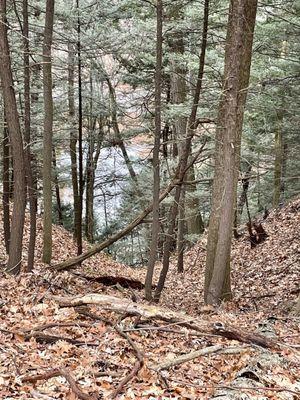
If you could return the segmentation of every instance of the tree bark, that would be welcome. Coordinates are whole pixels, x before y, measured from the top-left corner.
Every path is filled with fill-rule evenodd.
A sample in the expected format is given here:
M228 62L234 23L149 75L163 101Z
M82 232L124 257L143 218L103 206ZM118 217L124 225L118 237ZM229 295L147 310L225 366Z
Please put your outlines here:
M190 116L188 122L186 139L180 157L178 167L179 171L179 175L184 177L191 149L192 140L194 136L197 124L196 123L198 106L202 87L202 83L204 71L206 47L207 43L208 20L209 10L209 0L205 0L202 38L198 73L196 87ZM180 186L176 186L172 207L170 208L168 233L165 242L163 260L163 264L158 283L154 296L155 301L158 302L160 298L165 282L169 267L169 263L171 251L172 237L175 226L175 222L178 210L178 206L180 198Z
M211 214L209 228L205 277L205 288L204 299L207 304L219 304L222 300L231 298L230 277L230 257L232 233L240 157L241 135L244 111L249 81L252 51L253 34L254 30L257 5L257 0L231 0L227 30L224 79L221 101L220 100L215 149L215 174L213 186Z
M52 63L51 52L53 32L54 12L54 0L47 0L46 5L46 10L44 34L43 47L43 79L44 101L44 126L43 149L43 189L44 205L43 228L43 262L48 264L51 262L52 252L52 152L53 146L52 142L53 130L53 108L52 85Z
M75 63L74 56L75 52L72 44L70 42L68 45L68 103L70 122L71 125L70 130L70 139L69 146L70 150L71 168L72 187L73 195L74 217L74 238L77 244L77 249L80 244L81 216L80 209L78 181L77 158L77 134L75 128L75 105L74 82L74 67Z
M9 273L17 274L21 271L23 233L25 214L26 198L25 165L23 143L13 82L10 54L7 32L6 7L6 0L0 0L0 75L2 86L5 113L9 134L12 151L14 178L14 191L13 195L14 199L11 228L11 239L9 249L9 256L6 269Z
M9 137L6 120L4 115L3 140L2 144L3 152L2 156L3 156L2 172L3 192L2 196L3 212L3 221L4 239L5 243L6 253L9 254L10 234L10 174L9 170L10 164L10 150Z
M76 0L77 16L77 56L78 58L77 62L78 72L78 198L78 220L77 235L78 233L77 242L77 255L82 254L82 220L83 198L84 185L83 172L83 117L82 84L82 76L81 43L81 25L79 5L79 0Z
M58 174L56 158L56 153L55 146L53 146L52 156L53 172L53 177L55 190L56 200L56 204L58 219L58 224L62 226L63 226L63 218L61 201L60 190L59 185Z
M157 20L156 35L156 62L155 85L155 131L153 155L153 189L152 232L150 252L145 283L145 296L147 300L152 300L152 285L155 263L157 259L157 254L159 231L160 226L159 221L159 212L160 172L160 161L159 157L161 130L161 101L162 69L162 45L163 39L162 35L163 21L163 8L162 1L158 0L156 6L156 16Z
M30 53L29 44L29 32L28 9L28 0L23 0L23 45L24 53L23 57L24 75L24 131L25 153L26 173L27 193L29 202L30 216L30 233L28 251L28 260L26 270L29 271L33 270L36 238L36 228L37 206L37 191L34 166L33 165L33 159L31 151L31 117L30 84L30 74L29 51Z

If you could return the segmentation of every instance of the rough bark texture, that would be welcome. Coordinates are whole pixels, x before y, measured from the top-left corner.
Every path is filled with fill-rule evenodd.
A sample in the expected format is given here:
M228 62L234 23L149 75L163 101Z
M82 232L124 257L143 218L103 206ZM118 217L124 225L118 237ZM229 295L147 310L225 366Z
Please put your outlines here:
M59 183L57 166L56 157L56 151L54 145L53 148L52 158L53 170L53 177L55 190L56 200L56 206L57 210L58 222L59 225L63 225L63 218L62 209L60 192Z
M192 139L193 139L197 124L196 123L198 106L202 87L202 83L204 71L205 57L207 41L208 20L209 10L209 0L205 0L204 7L204 12L203 27L201 48L197 81L191 113L188 121L187 134L179 160L178 168L180 175L185 176L186 166L187 165L191 150ZM163 264L158 283L154 296L155 301L159 301L164 285L168 271L172 242L172 237L175 226L176 219L178 211L178 206L180 199L180 194L181 190L180 186L176 186L175 192L173 201L168 218L169 222L168 230L164 248Z
M52 85L52 66L51 53L53 30L54 6L54 0L47 0L46 5L46 10L44 34L43 47L43 80L44 102L44 126L43 149L43 191L44 205L43 228L43 262L50 264L52 254L52 150L53 146L52 141L53 131L53 108Z
M217 304L223 299L231 298L230 279L230 258L231 242L237 187L240 153L241 137L244 109L249 81L252 50L252 46L257 4L257 0L231 0L227 31L224 79L222 95L220 102L216 136L215 155L215 173L212 197L212 204L207 247L207 254L205 278L205 301L210 304Z
M14 201L11 228L11 236L8 262L6 268L8 272L15 274L19 273L21 268L23 231L24 225L26 198L25 167L23 144L17 107L13 83L9 46L7 34L6 5L6 0L0 0L0 75L2 86L5 113L9 134L12 151L14 178L14 186L13 193Z
M79 5L79 0L76 0L77 16L77 53L78 61L77 65L78 69L78 198L78 218L77 225L78 223L77 233L78 237L76 238L77 242L77 253L78 255L82 254L82 221L83 199L84 184L83 173L83 110L82 87L82 71L81 48L81 25Z
M70 145L71 171L72 187L73 195L74 217L74 239L76 240L78 248L80 241L81 217L79 195L78 182L77 159L77 134L75 128L75 105L74 82L74 66L75 62L74 57L74 50L73 46L70 42L68 45L68 103L70 122L71 126L70 131Z
M33 164L33 158L31 152L31 117L30 84L29 41L29 32L28 9L28 0L23 0L23 45L24 53L23 57L24 77L24 131L25 153L26 172L27 194L29 202L30 214L30 234L28 250L28 260L26 270L29 271L33 269L36 239L36 228L37 206L37 192L35 174L35 170Z
M2 193L3 215L3 221L4 239L5 243L6 253L9 254L10 234L10 183L9 185L10 177L9 169L10 163L9 161L10 153L9 135L8 133L7 124L4 116L3 138L2 145L3 150L2 155L3 159L2 170L3 194Z
M161 129L161 95L162 73L162 40L163 8L161 0L158 0L156 7L157 18L156 47L156 63L155 86L155 131L153 155L153 189L152 232L150 252L145 283L145 296L147 300L151 300L152 296L152 283L155 263L157 259L157 255L159 231L159 203L160 181L160 162L159 157Z

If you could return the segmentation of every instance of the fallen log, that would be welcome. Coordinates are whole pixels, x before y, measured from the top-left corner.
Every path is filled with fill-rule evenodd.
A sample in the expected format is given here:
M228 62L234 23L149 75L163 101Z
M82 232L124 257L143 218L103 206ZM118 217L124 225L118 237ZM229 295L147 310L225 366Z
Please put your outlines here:
M61 298L53 297L63 307L72 307L88 305L99 305L102 309L130 316L137 316L142 318L151 320L156 319L177 324L203 333L212 334L224 337L231 340L236 340L243 343L247 343L257 345L261 347L276 349L280 348L280 344L276 341L259 334L246 331L230 326L226 326L222 323L209 324L205 321L192 317L185 313L181 312L177 312L155 305L139 304L128 299L105 295L92 293L87 295Z
M150 368L156 371L161 371L181 364L203 356L216 353L219 354L237 354L247 349L244 347L225 347L221 345L215 345L211 346L179 356L177 357L152 366Z
M94 245L92 248L86 251L80 255L69 259L59 264L51 265L51 268L59 271L63 270L67 270L72 268L81 263L85 260L98 253L102 251L131 232L133 229L143 222L143 220L152 212L153 206L152 202L148 207L143 210L134 220L120 231L116 233L104 241L99 244ZM176 185L181 185L186 173L191 166L195 163L203 149L203 145L196 154L191 161L181 173L178 165L178 167L175 176L171 182L165 190L161 194L159 198L159 202L162 202L174 188Z

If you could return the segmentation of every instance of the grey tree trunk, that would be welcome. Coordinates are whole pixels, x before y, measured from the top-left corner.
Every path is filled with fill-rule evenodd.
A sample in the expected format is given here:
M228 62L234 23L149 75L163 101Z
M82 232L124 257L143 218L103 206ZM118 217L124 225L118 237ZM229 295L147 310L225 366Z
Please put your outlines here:
M156 30L156 63L155 86L155 130L153 156L153 189L152 234L151 240L150 253L145 282L145 296L147 300L152 300L152 282L155 264L157 257L159 230L159 204L160 182L160 161L159 157L161 130L161 101L162 69L162 46L163 8L162 1L158 0L156 6L157 27Z
M194 136L197 124L196 125L197 114L204 72L205 59L207 40L209 5L209 0L205 0L204 7L204 12L203 27L201 48L199 62L199 66L196 86L193 101L192 107L188 122L186 139L180 156L178 166L179 174L184 176L189 157L190 156L192 140ZM180 185L176 186L172 205L170 209L169 218L168 217L169 223L164 249L163 264L158 283L154 296L154 300L158 303L162 292L168 272L172 241L172 237L175 226L176 219L178 211L178 206L180 199L180 194L181 190Z
M46 5L46 10L44 34L43 47L43 80L44 102L44 125L43 148L43 192L44 204L43 227L43 262L48 264L51 262L52 252L52 150L53 146L52 142L53 130L53 108L52 85L52 65L51 52L53 32L54 10L54 0L47 0Z
M252 51L253 34L254 30L257 5L257 0L231 0L227 30L224 79L222 95L220 102L216 136L215 155L215 172L212 197L212 205L207 246L207 253L205 277L205 288L204 299L207 304L219 304L222 300L231 298L230 275L230 257L232 233L240 157L241 136L245 103L249 81Z
M28 9L28 0L23 0L23 43L24 53L23 57L24 77L24 131L25 153L26 173L27 193L29 202L30 214L30 233L28 251L28 260L26 270L29 271L33 270L36 238L36 228L37 206L37 191L35 175L35 171L31 149L31 111L30 88L30 83L29 44L29 32Z
M6 120L4 115L3 137L2 146L3 151L2 154L3 159L2 168L2 177L3 191L2 195L3 217L3 221L4 239L5 243L6 253L9 254L10 234L10 182L10 175L9 168L10 164L9 160L10 156L10 150L9 137Z
M1 80L5 112L12 152L14 176L14 183L13 196L14 200L11 227L11 234L9 250L9 256L6 269L9 273L18 274L21 269L23 232L25 215L26 195L25 170L25 165L22 136L21 132L13 81L9 46L7 34L6 5L6 0L0 0L0 76Z

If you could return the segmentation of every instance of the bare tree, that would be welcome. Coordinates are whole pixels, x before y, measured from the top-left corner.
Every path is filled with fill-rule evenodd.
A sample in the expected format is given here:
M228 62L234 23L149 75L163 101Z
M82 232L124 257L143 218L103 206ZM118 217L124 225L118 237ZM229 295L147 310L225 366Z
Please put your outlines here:
M43 195L44 199L43 236L43 262L50 263L52 255L52 153L53 145L52 141L53 133L53 107L52 84L52 65L51 52L53 33L54 11L54 0L47 0L46 5L46 10L44 34L43 49L43 78L44 100L44 126L43 149Z
M15 274L19 273L21 268L23 231L24 225L26 198L25 167L23 143L16 101L11 65L10 53L7 32L6 7L6 0L0 0L0 76L2 85L5 113L9 134L12 151L14 178L14 184L13 195L14 201L12 217L10 245L9 248L9 257L6 269L9 272Z
M157 251L159 231L159 203L160 181L160 166L159 153L160 147L161 125L161 96L162 74L162 45L163 39L162 35L163 17L163 5L161 0L158 0L156 7L157 26L156 31L156 62L155 85L155 134L154 138L153 161L153 209L152 213L153 217L152 226L152 233L150 253L145 283L145 295L147 300L151 300L152 296L152 282L155 264L157 257Z
M205 301L209 304L218 304L224 299L229 299L231 295L230 280L230 258L231 244L237 189L237 185L240 157L240 151L244 109L249 81L252 51L252 47L257 5L257 0L231 0L229 11L229 18L227 28L224 80L222 94L219 106L215 151L215 171L212 198L212 207L209 227L205 279Z

